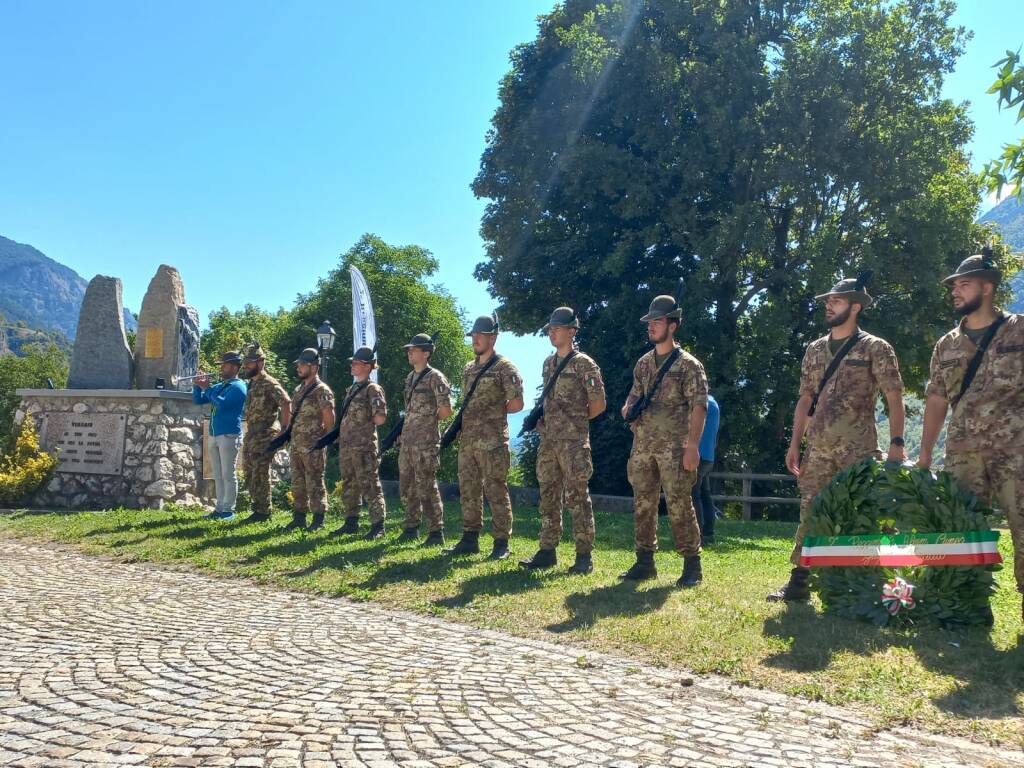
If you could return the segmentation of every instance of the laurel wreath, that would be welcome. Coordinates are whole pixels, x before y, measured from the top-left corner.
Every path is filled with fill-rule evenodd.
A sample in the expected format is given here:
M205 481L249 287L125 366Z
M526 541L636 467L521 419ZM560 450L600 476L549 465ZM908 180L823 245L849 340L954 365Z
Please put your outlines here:
M872 535L980 531L990 529L986 517L992 511L975 496L958 485L951 475L865 459L840 472L815 499L808 511L807 536ZM851 618L872 621L880 626L903 626L928 622L971 625L990 624L993 618L988 600L996 589L993 574L1001 565L980 566L854 567L826 567L812 569L812 584L827 611ZM914 608L893 614L882 604L883 587L899 577L913 586Z

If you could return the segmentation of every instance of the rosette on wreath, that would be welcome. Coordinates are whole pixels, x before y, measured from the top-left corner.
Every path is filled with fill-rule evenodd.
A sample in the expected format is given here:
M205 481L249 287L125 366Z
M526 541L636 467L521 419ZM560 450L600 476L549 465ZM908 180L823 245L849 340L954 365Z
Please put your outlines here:
M908 538L906 534L921 535L955 532L964 534L977 547L993 550L994 535L979 533L991 530L985 516L992 512L978 498L956 484L952 476L942 471L935 475L926 470L866 459L840 472L814 500L808 512L807 539L819 537L888 537L895 541ZM992 616L989 601L995 587L993 572L1000 567L988 553L980 565L844 566L816 567L812 560L812 584L827 611L884 625L905 625L930 621L946 624L991 624ZM897 602L886 602L886 586Z

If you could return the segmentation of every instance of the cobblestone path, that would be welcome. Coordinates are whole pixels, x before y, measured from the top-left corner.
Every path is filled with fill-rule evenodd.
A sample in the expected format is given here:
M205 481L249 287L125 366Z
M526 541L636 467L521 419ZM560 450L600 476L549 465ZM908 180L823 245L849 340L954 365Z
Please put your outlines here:
M35 766L136 765L159 766L565 766L904 766L1021 765L1021 754L907 731L878 733L850 712L738 687L720 678L696 678L611 657L547 643L519 639L373 605L311 596L143 564L117 564L65 550L0 539L0 765Z

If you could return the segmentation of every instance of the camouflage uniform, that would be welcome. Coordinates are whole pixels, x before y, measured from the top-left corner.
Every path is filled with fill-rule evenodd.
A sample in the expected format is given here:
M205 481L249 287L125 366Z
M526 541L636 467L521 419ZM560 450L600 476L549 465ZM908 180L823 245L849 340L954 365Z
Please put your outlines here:
M303 515L310 510L315 514L324 514L326 510L326 488L324 478L326 452L322 450L309 451L323 434L321 411L334 408L335 401L333 391L317 376L312 389L299 406L306 383L300 383L292 393L292 427L289 454L295 515ZM299 407L298 413L294 410Z
M699 555L701 551L699 526L692 500L691 491L696 479L696 472L682 469L682 456L687 442L690 417L694 407L707 405L708 384L702 364L685 350L681 352L661 382L652 402L633 425L634 439L626 473L634 491L635 543L637 551L657 551L658 506L661 489L665 492L671 528L677 551L685 557ZM630 403L650 391L658 372L655 351L651 350L640 359L634 369L632 386L626 403Z
M421 516L426 516L428 533L443 530L443 507L436 477L439 464L439 432L437 410L443 406L452 407L450 384L442 372L430 367L412 390L413 382L420 378L421 372L411 371L405 383L405 422L402 430L399 457L400 493L406 512L404 529L418 528Z
M502 357L484 374L462 415L462 428L459 440L458 470L464 532L481 531L483 524L483 503L485 494L490 505L492 517L492 534L495 539L508 539L512 529L512 511L507 484L507 474L510 464L509 437L505 402L523 397L522 381L515 365ZM476 379L482 365L475 361L466 365L462 378L462 392L467 393Z
M577 352L561 373L554 387L544 402L544 416L536 429L541 438L538 450L536 469L540 490L540 505L541 527L539 544L541 549L555 549L561 539L563 498L571 513L576 553L588 554L593 550L595 533L593 508L588 486L593 469L589 436L589 405L606 398L600 370L594 360L585 354ZM544 361L543 372L544 385L549 382L559 364L558 356L553 354Z
M367 499L370 523L382 523L385 517L385 503L378 471L379 465L377 428L373 417L388 415L384 391L378 384L371 382L363 386L355 382L346 392L345 403L351 399L340 426L339 439L339 458L342 488L342 499L346 517L358 517L363 497Z
M248 380L248 394L244 414L246 424L242 452L243 471L252 506L252 512L257 515L271 515L270 469L273 457L267 450L277 431L275 427L280 409L288 407L290 400L287 392L275 378L262 371Z
M801 462L798 484L801 495L800 520L790 561L798 566L805 530L806 516L813 500L838 472L870 455L881 460L876 429L876 405L879 392L902 391L903 387L895 351L887 341L861 331L862 337L845 357L824 388L807 431L807 447ZM801 369L800 396L814 397L833 355L830 348L830 334L811 343L806 350Z
M952 411L947 428L945 468L966 488L989 503L996 503L1007 516L1014 548L1014 572L1018 590L1024 592L1024 424L1024 317L1011 313L991 341L970 387ZM959 394L965 371L977 348L963 331L961 325L948 333L936 343L932 357L927 395L940 397L950 403Z

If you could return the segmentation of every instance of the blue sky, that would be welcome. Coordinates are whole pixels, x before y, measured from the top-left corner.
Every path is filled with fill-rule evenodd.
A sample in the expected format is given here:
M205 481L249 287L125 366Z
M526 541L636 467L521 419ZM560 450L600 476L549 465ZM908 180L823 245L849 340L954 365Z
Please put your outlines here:
M204 317L223 304L237 309L247 302L275 310L310 288L365 231L397 244L415 243L431 249L441 262L439 278L472 316L491 310L493 302L471 274L483 251L478 231L483 204L469 192L512 46L535 36L537 15L551 9L551 0L477 0L373 4L349 2L69 3L0 1L0 234L30 244L89 278L98 273L122 277L126 305L136 310L158 264L175 264L183 273L187 296ZM956 100L972 100L971 114L978 127L973 149L977 167L1023 131L983 93L993 78L991 63L1024 42L1024 2L965 0L957 19L976 34L945 92ZM501 339L498 346L521 366L529 393L537 382L546 339Z

